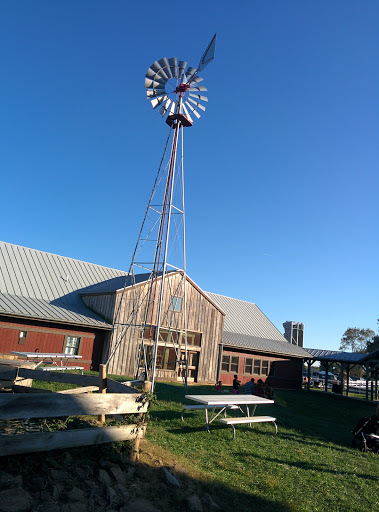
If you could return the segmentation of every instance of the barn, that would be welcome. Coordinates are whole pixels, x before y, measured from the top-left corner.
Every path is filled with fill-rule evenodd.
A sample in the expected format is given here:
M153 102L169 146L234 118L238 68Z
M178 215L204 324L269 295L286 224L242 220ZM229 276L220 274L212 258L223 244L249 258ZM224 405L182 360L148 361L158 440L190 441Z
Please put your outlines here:
M127 286L123 294L125 281L128 277L125 272L0 241L0 351L2 355L14 351L63 352L82 356L81 364L87 369L97 369L99 364L107 358L107 354L112 347L110 343L110 334L115 316L116 305L122 296L121 308L124 319L129 315L131 287ZM269 377L274 387L300 387L302 380L302 361L308 354L301 348L290 344L255 304L203 291L188 275L186 279L187 301L187 333L189 382L213 383L220 379L226 384L230 384L236 373L244 383L252 377L265 379ZM135 376L137 356L139 345L138 334L130 330L114 353L108 368L109 373L131 376ZM170 332L162 325L157 358L158 378L170 380L181 380L180 370L173 354L173 344L170 340ZM166 304L166 308L172 308L179 328L184 327L184 312L181 306L183 297L178 296L174 304ZM172 272L168 277L173 290L181 277L180 272ZM137 286L143 288L146 284L147 275L140 274Z

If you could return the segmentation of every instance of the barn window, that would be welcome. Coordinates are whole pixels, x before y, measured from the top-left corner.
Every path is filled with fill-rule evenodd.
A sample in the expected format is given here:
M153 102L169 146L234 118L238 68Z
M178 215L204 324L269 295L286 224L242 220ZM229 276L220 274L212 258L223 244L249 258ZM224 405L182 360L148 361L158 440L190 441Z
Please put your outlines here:
M246 358L245 361L245 368L244 373L247 374L252 374L253 362L254 361L250 358Z
M222 362L221 370L224 372L232 373L234 374L238 373L239 363L239 357L231 356L227 355L223 355Z
M187 330L187 345L190 346L196 346L200 347L201 345L201 333L188 332ZM184 333L182 338L183 340L184 343Z
M158 347L157 353L156 366L157 369L175 370L176 364L176 354L175 349L163 347Z
M269 371L269 361L265 360L262 360L262 366L261 371L262 375L268 375Z
M65 351L64 349L65 354L74 355L78 355L79 351L80 341L80 337L72 336L67 336L66 340Z
M170 310L176 312L180 312L182 308L182 299L181 297L173 296L171 301Z
M239 357L232 357L231 360L230 368L230 372L234 373L238 373L239 363Z
M222 365L221 370L224 372L229 372L230 358L230 356L228 355L223 355L222 360Z
M27 333L27 331L20 331L19 334L19 339L18 344L23 345L26 343Z
M254 362L253 373L257 375L260 375L261 371L261 360L259 359L254 359Z

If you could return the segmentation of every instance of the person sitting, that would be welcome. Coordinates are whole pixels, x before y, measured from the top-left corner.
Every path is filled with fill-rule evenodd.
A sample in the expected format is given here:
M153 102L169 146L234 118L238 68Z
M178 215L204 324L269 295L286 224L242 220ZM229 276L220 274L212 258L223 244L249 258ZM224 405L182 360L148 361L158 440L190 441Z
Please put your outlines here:
M274 398L274 394L273 390L269 381L266 381L265 385L264 390L265 397L271 400L275 399Z
M262 379L258 379L256 386L256 388L255 392L256 396L264 397L264 388Z
M216 391L218 392L222 392L222 382L221 380L219 381L218 382L216 386Z
M244 388L244 394L255 394L255 387L256 389L255 379L253 378L251 378L251 380L245 383Z

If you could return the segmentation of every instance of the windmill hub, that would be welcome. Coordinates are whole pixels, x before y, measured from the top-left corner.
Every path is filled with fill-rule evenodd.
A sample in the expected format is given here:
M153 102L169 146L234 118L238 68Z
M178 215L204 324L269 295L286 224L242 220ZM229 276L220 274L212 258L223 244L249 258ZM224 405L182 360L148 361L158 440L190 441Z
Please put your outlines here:
M174 92L177 94L181 94L182 95L186 92L188 91L191 86L191 84L187 83L181 83L175 90Z

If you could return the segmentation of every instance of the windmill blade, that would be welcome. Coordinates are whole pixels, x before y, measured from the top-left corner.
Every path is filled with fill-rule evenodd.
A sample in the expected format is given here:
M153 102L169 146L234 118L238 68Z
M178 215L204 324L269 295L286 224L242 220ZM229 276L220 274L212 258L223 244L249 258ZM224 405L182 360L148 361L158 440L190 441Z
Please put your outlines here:
M171 103L172 103L170 99L167 99L165 105L160 108L159 111L161 114L163 118L165 115Z
M177 59L176 57L174 58L170 58L169 61L170 70L173 78L178 78L178 70Z
M198 119L202 116L197 112L195 110L187 101L185 103L188 107Z
M197 98L202 101L208 102L208 98L205 96L195 94L191 93L189 93L189 96L195 98Z
M176 103L174 102L172 102L170 109L169 116L174 114L175 113Z
M159 105L163 103L169 97L166 95L162 96L160 98L151 100L151 103L154 110L158 105Z
M161 59L157 62L161 65L162 69L165 73L168 78L172 78L170 67L169 63L166 57L165 57Z
M163 90L159 89L160 90L154 89L148 89L146 93L148 99L152 98L156 98L165 95L166 93L164 89Z
M199 108L204 111L206 110L206 107L205 107L198 102L197 102L190 98L188 98L188 101L196 105L196 108Z
M189 92L194 92L198 91L200 92L204 92L208 90L206 87L202 86L191 86L189 90Z
M177 79L181 80L184 72L187 65L187 61L179 61L179 67Z
M217 34L215 34L212 39L200 60L197 71L199 72L207 66L213 59L215 55L216 35Z
M158 61L155 61L150 67L147 73L149 73L149 76L146 74L149 78L153 78L150 76L152 72L153 73L157 74L163 78L167 80L168 80L169 77L166 74L162 67L159 63Z
M193 121L190 115L189 114L187 109L185 105L183 103L182 105L185 115L190 122L193 123Z
M154 80L148 79L150 78L145 78L145 85L144 83L145 88L161 89L164 88L167 81L160 78Z
M146 76L146 78L156 81L160 81L166 83L169 78L162 68L157 72L155 71L151 68L149 68L145 76Z
M198 76L194 77L191 81L191 83L198 83L204 80L202 77Z
M157 74L158 73L151 68L150 67L147 71L145 76L153 81L156 76Z

